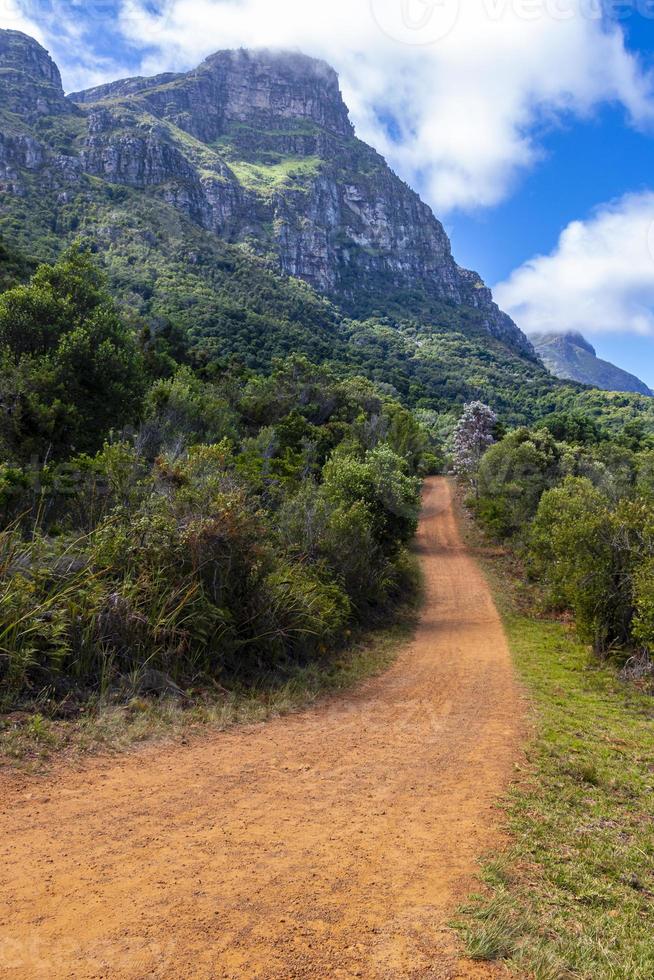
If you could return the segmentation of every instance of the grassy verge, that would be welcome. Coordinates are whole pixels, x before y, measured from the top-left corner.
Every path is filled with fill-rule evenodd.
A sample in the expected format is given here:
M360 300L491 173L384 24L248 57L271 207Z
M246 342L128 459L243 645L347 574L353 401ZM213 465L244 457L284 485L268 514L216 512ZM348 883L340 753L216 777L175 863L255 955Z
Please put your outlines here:
M536 617L525 608L524 592L505 558L497 556L483 559L501 611L514 658L533 704L534 734L528 749L526 768L506 803L507 826L513 843L507 851L486 861L483 876L487 889L484 895L474 896L458 922L470 955L480 960L504 959L519 974L539 979L584 978L595 980L652 980L654 970L654 697L621 680L611 665L596 663L566 623Z
M190 700L135 697L124 704L90 703L72 719L50 719L46 711L12 712L0 716L0 767L11 766L34 772L43 771L55 758L72 757L92 751L123 751L137 743L156 738L187 738L205 728L222 730L237 724L256 723L306 707L325 696L345 690L389 667L414 631L421 599L420 587L416 585L415 593L409 601L394 610L392 621L354 637L345 649L305 666L293 666L280 673L262 679L257 686L207 692ZM416 582L420 578L416 564Z

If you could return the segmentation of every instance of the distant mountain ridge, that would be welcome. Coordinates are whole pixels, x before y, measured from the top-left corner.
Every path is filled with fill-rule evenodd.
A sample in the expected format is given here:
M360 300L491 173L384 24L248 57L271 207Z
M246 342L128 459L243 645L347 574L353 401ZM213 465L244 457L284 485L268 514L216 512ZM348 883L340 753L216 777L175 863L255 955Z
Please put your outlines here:
M635 376L605 360L598 358L594 347L579 333L574 330L563 333L534 333L529 336L536 351L547 368L556 376L560 378L580 382L606 391L631 392L649 396L654 394L647 385Z

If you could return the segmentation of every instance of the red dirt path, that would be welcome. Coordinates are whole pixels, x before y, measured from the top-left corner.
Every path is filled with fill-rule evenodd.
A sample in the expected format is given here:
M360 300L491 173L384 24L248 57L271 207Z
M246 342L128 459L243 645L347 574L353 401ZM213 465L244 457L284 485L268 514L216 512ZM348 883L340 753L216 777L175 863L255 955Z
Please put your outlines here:
M0 780L0 975L13 980L75 978L292 980L363 977L378 980L499 976L499 970L463 960L447 920L472 887L479 855L499 841L494 803L508 784L519 748L522 708L502 627L483 576L461 542L447 481L435 478L427 483L417 545L425 572L426 597L417 633L390 670L345 696L297 714L176 745L153 745L122 757L89 759L78 770L62 767L44 779L8 776Z

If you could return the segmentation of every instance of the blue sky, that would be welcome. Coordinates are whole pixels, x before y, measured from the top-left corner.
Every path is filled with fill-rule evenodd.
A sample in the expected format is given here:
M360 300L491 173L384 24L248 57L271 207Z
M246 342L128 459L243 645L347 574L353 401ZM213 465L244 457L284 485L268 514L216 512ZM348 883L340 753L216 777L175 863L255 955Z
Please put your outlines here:
M488 282L494 284L504 279L529 256L548 253L555 247L560 234L568 223L591 214L598 204L620 198L627 192L637 193L654 188L654 134L649 128L639 129L629 124L621 107L608 105L600 108L587 120L563 119L547 133L543 141L544 157L519 183L510 197L495 208L454 216L446 222L458 261L477 269ZM632 333L595 331L590 324L584 330L598 354L639 376L654 389L654 337L641 337ZM654 68L654 20L642 16L632 7L633 13L620 23L626 30L629 46L648 68Z
M0 0L0 25L34 32L59 62L67 91L126 74L189 68L220 47L267 45L294 48L325 58L336 66L358 133L385 154L394 168L428 200L448 230L458 262L478 270L522 328L581 329L602 355L654 383L654 0L401 0L273 0Z
M591 120L581 123L572 122L549 134L544 141L546 156L521 182L509 198L494 208L451 216L445 223L453 243L454 253L461 264L477 269L486 281L494 285L504 279L529 256L551 252L567 223L591 214L598 203L614 200L629 192L640 192L654 187L654 137L646 132L640 132L625 124L624 113L617 108L606 108ZM654 337L619 331L595 331L590 321L583 330L600 356L637 375L654 389ZM654 26L651 40L654 51Z

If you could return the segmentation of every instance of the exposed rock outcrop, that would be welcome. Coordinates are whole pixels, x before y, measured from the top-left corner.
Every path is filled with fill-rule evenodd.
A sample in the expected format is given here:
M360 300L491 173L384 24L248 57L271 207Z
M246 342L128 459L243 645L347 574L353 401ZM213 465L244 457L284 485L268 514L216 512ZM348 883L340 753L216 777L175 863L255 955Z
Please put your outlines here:
M32 38L18 31L0 29L0 67L2 71L1 85L3 97L0 105L30 120L43 116L80 114L77 107L65 98L59 70L47 51Z

